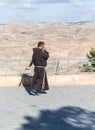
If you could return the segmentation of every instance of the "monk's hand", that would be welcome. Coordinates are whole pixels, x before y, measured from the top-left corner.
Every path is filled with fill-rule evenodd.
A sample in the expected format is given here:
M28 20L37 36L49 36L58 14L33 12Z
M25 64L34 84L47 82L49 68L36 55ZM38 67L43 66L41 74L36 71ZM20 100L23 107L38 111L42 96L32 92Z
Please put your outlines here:
M43 51L46 51L46 48L43 48Z
M25 70L30 70L30 67L26 67Z

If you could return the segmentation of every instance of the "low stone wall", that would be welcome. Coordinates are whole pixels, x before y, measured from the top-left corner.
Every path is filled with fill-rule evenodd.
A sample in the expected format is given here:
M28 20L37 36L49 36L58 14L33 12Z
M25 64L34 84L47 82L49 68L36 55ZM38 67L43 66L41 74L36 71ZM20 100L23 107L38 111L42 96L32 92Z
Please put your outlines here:
M48 78L50 86L57 86L72 85L88 85L95 84L95 74L80 74L76 75L62 75L48 76ZM21 81L21 77L17 76L19 77L13 77L9 76L11 77L0 77L0 87L15 87L19 86L19 85ZM28 81L29 83L29 78Z

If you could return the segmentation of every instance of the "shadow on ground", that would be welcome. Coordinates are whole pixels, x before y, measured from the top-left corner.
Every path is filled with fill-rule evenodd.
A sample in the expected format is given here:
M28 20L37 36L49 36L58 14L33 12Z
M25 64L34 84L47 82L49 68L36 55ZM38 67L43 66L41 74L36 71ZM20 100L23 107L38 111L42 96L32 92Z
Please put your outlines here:
M24 117L27 122L26 124L22 124L21 128L16 130L95 130L95 112L93 112L79 108L78 107L74 107L68 106L69 107L64 107L56 111L52 111L48 110L41 111L40 116L38 118L34 118L29 116Z
M21 80L19 84L19 86L23 86L25 89L27 93L31 95L30 93L31 89L32 79L33 81L33 76L31 76L28 74L22 74L21 76Z

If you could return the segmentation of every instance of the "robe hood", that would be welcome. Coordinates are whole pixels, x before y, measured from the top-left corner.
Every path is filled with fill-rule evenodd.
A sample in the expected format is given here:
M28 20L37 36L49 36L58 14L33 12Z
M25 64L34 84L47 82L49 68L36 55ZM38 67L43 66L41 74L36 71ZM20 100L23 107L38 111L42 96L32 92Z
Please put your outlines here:
M40 49L38 48L33 48L33 52L36 53L40 51Z

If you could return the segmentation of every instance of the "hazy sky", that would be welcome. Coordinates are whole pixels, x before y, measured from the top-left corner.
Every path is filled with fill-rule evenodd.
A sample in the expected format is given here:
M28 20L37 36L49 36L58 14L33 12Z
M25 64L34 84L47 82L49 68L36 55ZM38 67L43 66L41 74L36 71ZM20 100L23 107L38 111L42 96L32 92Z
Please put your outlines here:
M87 21L95 21L95 0L0 0L0 24L16 23L33 22L70 22Z

